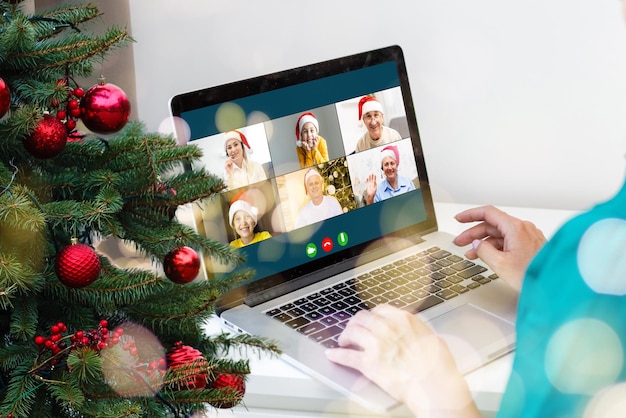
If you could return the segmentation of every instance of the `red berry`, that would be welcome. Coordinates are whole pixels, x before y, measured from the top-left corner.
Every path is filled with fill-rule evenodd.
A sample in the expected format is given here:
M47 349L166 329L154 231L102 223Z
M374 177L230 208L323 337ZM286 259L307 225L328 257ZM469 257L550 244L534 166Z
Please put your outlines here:
M81 116L81 112L79 108L73 108L69 110L70 117L71 116L76 118Z
M41 336L36 336L34 342L35 340L35 344L39 345L43 345L45 343L46 339L45 337Z
M76 128L76 126L77 122L73 119L68 119L65 123L65 125L68 131L70 131Z
M60 327L59 329L58 325L54 325L52 326L51 326L50 330L52 334L58 334L60 331Z
M103 329L104 328L108 327L108 321L104 319L100 321L100 325Z
M82 339L84 336L84 331L80 330L75 333L76 340L77 339Z
M51 340L46 340L44 343L45 347L47 348L51 348L54 344Z
M51 341L55 342L59 341L62 337L62 335L60 334L52 334L50 338Z
M57 80L56 84L59 86L63 86L67 85L67 79L64 77L62 78L58 80Z
M79 98L83 97L85 93L84 89L80 88L82 87L78 87L74 89L74 96L75 96Z
M56 98L52 98L51 101L51 107L56 108L60 105L60 101Z
M79 108L79 103L76 99L72 99L68 101L68 109L75 109Z
M129 351L132 356L137 356L138 352L139 351L135 348L133 348Z
M60 328L61 332L66 332L67 330L67 326L62 322L58 322L57 326Z
M62 120L66 119L67 115L67 113L63 110L58 110L56 114L57 119Z

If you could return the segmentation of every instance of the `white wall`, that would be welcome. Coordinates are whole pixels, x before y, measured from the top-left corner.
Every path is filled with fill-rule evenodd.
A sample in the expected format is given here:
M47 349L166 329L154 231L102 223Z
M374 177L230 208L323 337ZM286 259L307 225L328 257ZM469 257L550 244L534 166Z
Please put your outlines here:
M618 0L358 0L321 0L314 2L287 0L134 0L130 2L137 87L138 117L153 131L168 114L168 98L175 94L397 43L405 50L413 96L435 198L442 201L538 207L580 209L611 196L623 182L626 150L626 32Z

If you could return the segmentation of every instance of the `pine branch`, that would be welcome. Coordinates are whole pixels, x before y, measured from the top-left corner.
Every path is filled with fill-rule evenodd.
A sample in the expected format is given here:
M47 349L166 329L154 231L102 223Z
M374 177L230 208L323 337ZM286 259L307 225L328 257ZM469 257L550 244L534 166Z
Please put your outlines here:
M12 311L10 326L10 335L17 341L29 341L34 337L38 322L37 302L32 298L26 298L22 297L18 301Z
M43 387L43 383L39 382L32 376L28 372L28 367L24 366L18 366L12 371L10 380L0 407L0 411L7 414L11 413L15 416L29 416L29 412L35 404L40 393Z
M195 144L179 146L172 136L146 132L141 122L129 122L124 129L104 139L89 133L81 140L67 143L61 153L51 158L34 158L22 144L34 131L47 111L61 118L59 103L66 104L77 86L74 77L90 75L95 62L133 41L123 28L111 27L97 34L87 32L86 24L101 16L94 4L65 4L35 16L24 15L20 6L0 0L0 70L0 76L10 87L10 110L0 123L0 345L0 415L51 417L172 417L204 410L209 402L219 405L239 403L242 395L227 389L175 390L174 383L195 373L195 363L176 372L168 369L168 382L161 390L136 399L126 399L127 394L114 392L104 370L114 368L135 373L143 364L104 365L105 349L103 323L113 330L136 328L155 335L164 350L180 341L199 347L206 359L203 368L210 380L220 373L249 374L248 360L234 361L222 357L231 349L280 352L275 342L251 336L205 336L205 322L214 314L217 301L235 286L252 279L254 272L240 268L245 254L225 243L197 233L192 227L180 223L176 216L177 207L217 198L226 189L223 180L196 165L203 153ZM116 238L134 246L155 265L151 271L119 268L101 254L98 280L83 288L68 288L57 276L54 263L68 261L56 257L73 236L89 244L94 240ZM181 286L165 278L158 267L171 250L183 245L193 248L207 258L235 269L231 272ZM133 361L145 361L143 352L153 352L153 347L140 347L142 352L129 356ZM78 332L99 338L89 343L78 343Z

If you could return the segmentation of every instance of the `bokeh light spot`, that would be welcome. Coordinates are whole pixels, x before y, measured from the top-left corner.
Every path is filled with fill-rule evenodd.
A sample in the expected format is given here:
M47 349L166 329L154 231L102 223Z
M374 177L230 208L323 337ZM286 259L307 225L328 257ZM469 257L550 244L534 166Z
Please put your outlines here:
M225 132L240 128L246 125L246 115L243 109L238 105L234 103L223 103L218 109L215 116L215 123L218 130Z
M273 124L270 119L268 115L263 112L257 111L253 111L248 114L247 121L246 125L250 126L253 125L263 123L266 132L266 136L270 139L273 135Z
M626 247L626 220L614 218L599 221L590 226L583 236L578 247L577 260L579 270L586 284L595 292L620 296L626 294L626 258L624 254Z
M191 130L187 122L183 119L179 117L173 116L164 119L159 125L158 132L166 135L173 134L175 137L179 145L185 145L189 142L191 135Z
M120 325L110 332L112 336L119 334L119 343L105 348L101 353L103 375L106 382L112 390L122 397L148 397L155 396L163 386L166 366L165 350L155 335L145 327L133 323L127 322Z
M622 368L624 351L619 338L613 329L603 322L596 319L582 318L567 323L559 328L553 335L548 344L544 361L546 374L552 385L563 393L580 394L593 394L599 389L615 382Z
M604 389L597 393L588 404L584 412L583 418L621 418L626 417L626 383L620 383Z

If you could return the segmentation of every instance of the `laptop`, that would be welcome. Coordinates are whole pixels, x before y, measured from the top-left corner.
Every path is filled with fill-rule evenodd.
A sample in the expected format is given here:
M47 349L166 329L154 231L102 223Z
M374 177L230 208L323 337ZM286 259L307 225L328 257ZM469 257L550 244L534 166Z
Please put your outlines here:
M392 411L399 403L358 372L329 362L324 353L327 347L337 346L337 335L356 312L384 302L415 313L447 341L460 370L465 374L514 349L517 294L484 265L463 258L464 249L452 245L452 235L438 230L423 151L403 54L399 45L382 48L231 83L176 95L169 101L178 141L196 143L203 151L204 158L197 165L223 177L229 187L218 195L192 205L190 219L198 232L223 243L234 245L247 261L236 267L204 254L202 275L207 279L239 271L254 271L253 277L223 296L216 311L230 330L277 340L286 361L372 411ZM387 188L374 200L367 182L375 179L377 190L387 181L382 161L394 159L402 188ZM303 150L302 121L314 125L320 138ZM231 145L247 155L242 167L232 168ZM372 139L376 133L368 134L376 118L384 127L383 145ZM358 113L369 114L367 122Z

